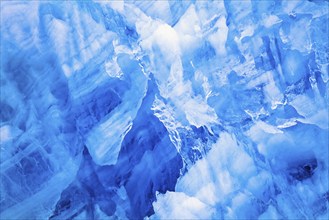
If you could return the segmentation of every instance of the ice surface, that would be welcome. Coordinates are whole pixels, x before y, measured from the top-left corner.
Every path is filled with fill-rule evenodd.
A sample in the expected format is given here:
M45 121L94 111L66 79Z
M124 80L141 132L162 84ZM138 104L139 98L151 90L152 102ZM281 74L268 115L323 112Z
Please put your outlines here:
M329 2L325 0L240 1L234 0L212 1L1 1L1 29L0 172L0 219L251 219L328 219L329 199L329 148L329 63L328 20Z

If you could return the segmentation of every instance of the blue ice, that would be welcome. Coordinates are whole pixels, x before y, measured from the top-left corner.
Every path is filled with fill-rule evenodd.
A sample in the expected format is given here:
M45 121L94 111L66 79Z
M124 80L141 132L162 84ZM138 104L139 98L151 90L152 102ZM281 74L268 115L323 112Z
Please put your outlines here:
M0 219L328 219L329 205L329 148L329 100L328 96L329 68L328 43L329 29L329 2L325 0L272 0L174 1L1 1L0 156Z

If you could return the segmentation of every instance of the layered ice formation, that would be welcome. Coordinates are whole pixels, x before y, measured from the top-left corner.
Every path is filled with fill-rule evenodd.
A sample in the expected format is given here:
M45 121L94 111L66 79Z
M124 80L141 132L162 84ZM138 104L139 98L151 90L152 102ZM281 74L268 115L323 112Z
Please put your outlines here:
M0 219L267 219L328 219L329 205L328 167L329 125L329 41L329 2L325 0L299 0L149 1L119 1L1 1L1 67L0 138L1 150Z

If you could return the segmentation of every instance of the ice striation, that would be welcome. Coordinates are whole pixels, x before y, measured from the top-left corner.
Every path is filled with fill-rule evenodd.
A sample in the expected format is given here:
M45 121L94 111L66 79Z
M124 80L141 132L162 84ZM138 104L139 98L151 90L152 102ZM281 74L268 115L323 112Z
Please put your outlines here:
M1 146L0 219L328 219L329 205L328 159L329 133L329 100L328 96L329 66L329 14L329 2L325 0L276 0L258 1L254 0L190 1L1 1L1 59L0 142Z

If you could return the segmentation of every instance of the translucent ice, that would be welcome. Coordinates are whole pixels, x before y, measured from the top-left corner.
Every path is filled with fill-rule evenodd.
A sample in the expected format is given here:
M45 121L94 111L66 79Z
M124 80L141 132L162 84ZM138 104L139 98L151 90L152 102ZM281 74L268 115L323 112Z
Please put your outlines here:
M329 2L325 0L276 0L170 1L1 1L0 156L0 219L328 219L329 199L328 172L329 160L329 100L328 93L329 73L328 38Z

